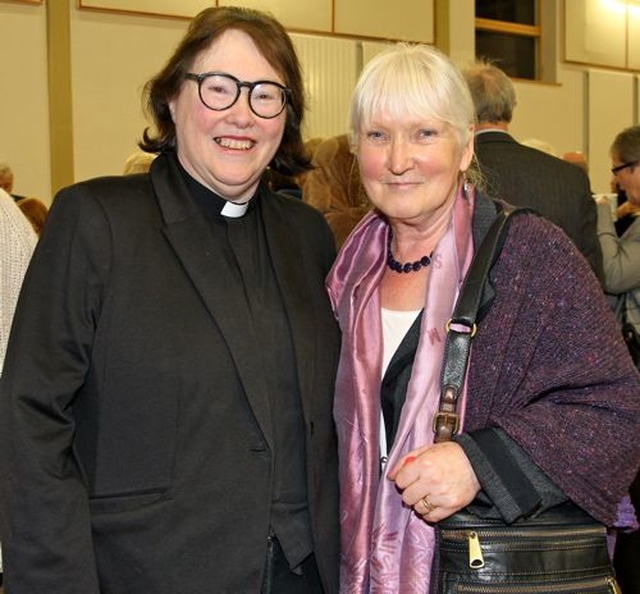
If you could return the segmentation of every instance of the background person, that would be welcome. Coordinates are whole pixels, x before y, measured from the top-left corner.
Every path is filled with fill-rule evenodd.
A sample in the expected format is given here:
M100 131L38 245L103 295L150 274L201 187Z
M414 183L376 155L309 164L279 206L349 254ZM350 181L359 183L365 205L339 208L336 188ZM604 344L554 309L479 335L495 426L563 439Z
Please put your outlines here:
M350 232L370 209L369 204L360 179L356 160L351 150L347 133L325 139L315 147L312 162L315 168L304 174L301 184L303 200L318 209L325 217L333 232L338 248L342 245Z
M619 238L612 218L610 203L601 197L598 201L598 235L602 250L605 279L605 289L608 294L616 296L616 312L620 321L624 309L628 319L640 333L640 219L636 218ZM640 126L634 126L624 130L617 135L611 147L612 173L617 186L625 193L629 210L640 207Z
M517 101L513 83L505 73L493 64L485 61L478 61L462 69L474 102L477 121L475 147L475 154L487 184L489 193L516 206L529 206L563 229L586 258L599 279L603 282L602 257L596 231L596 210L587 174L579 168L554 156L517 142L508 132Z
M0 188L0 378L2 377L5 355L15 309L25 273L37 241L37 235L18 207L10 194ZM2 557L0 552L0 587L3 581L2 564Z
M42 201L36 198L26 197L16 200L16 203L23 214L30 223L38 236L40 235L48 214L48 208Z
M137 150L132 153L126 158L123 169L123 174L127 175L130 174L144 173L148 172L152 162L158 155L150 153L141 150Z
M33 229L11 197L5 190L0 189L0 377L2 373L6 349L16 304L24 276L37 241L37 237Z
M243 592L283 594L336 593L338 560L337 467L332 401L339 337L323 282L335 255L332 233L321 215L300 200L271 193L260 181L269 163L301 171L309 166L302 156L303 87L298 61L288 34L274 18L257 11L225 7L206 9L196 17L166 66L147 86L148 104L155 126L145 132L141 149L160 153L148 173L90 180L61 191L54 201L18 306L0 400L5 580L8 592L86 594Z
M15 201L25 197L23 196L15 195L13 194L14 180L14 174L12 168L6 163L0 161L0 188L10 194Z
M563 153L562 157L561 157L563 161L570 163L576 166L581 168L588 177L589 173L589 168L587 160L585 155L580 151L570 151Z
M472 343L469 373L463 395L463 430L453 442L433 444L432 419L438 406L446 324L451 315L459 289L474 252L478 226L494 218L496 206L468 182L477 176L472 168L474 107L463 78L447 57L432 48L399 44L375 57L367 65L357 83L350 110L350 128L364 188L374 208L346 240L326 282L344 335L336 389L335 415L339 440L341 499L341 594L425 594L431 591L434 524L467 506L508 522L571 500L606 525L633 523L634 517L618 516L619 506L636 471L640 452L640 378L632 365L595 275L566 235L539 215L526 214L515 217L491 276L495 298Z
M629 225L619 238L611 216L610 207L606 199L598 202L598 233L602 248L606 291L613 295L614 306L618 320L622 322L625 310L627 319L635 328L640 334L640 217L632 217ZM631 213L640 209L640 126L633 126L622 131L615 137L610 150L614 182L626 196L627 212ZM614 562L622 590L625 594L637 592L640 585L640 531L631 534L619 533L614 556ZM638 474L630 490L632 501L639 516L640 514L640 476Z

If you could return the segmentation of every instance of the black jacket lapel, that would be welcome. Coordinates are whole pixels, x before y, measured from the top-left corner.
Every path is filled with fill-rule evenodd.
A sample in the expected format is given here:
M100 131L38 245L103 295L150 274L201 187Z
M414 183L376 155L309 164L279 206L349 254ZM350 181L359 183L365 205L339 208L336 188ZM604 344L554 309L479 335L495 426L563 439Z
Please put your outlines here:
M271 254L275 272L289 321L294 348L303 408L306 419L311 417L310 405L312 399L308 397L311 391L316 350L317 325L307 281L309 275L306 270L307 262L298 229L292 224L278 204L266 196L262 203L262 210L268 245Z
M250 405L268 443L271 444L271 417L267 399L262 388L263 384L255 369L255 363L258 359L256 349L262 348L248 317L248 306L241 282L228 262L233 256L229 253L226 242L212 233L210 225L188 194L177 165L171 156L161 156L154 161L151 171L151 177L166 224L164 233L209 312L222 333L231 353Z

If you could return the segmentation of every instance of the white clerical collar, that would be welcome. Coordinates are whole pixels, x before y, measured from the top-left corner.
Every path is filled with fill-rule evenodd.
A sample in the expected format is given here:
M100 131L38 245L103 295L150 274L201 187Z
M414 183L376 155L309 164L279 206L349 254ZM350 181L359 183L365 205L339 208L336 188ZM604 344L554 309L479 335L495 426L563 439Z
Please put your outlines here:
M236 203L228 201L227 200L220 213L223 216L230 218L240 218L245 214L247 210L249 205L249 201L242 203Z

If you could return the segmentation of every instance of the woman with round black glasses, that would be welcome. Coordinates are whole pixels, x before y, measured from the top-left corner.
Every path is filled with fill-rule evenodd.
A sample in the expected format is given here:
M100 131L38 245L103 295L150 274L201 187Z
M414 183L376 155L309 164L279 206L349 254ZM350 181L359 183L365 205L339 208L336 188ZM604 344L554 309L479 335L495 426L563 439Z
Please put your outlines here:
M261 180L268 166L293 174L309 168L300 133L304 110L302 79L292 43L281 24L261 12L228 7L207 9L195 18L167 65L146 87L154 127L146 131L140 148L157 154L149 173L92 180L65 189L56 197L19 305L2 388L0 446L3 451L6 583L11 592L62 592L66 594L185 593L335 594L338 589L338 515L337 460L331 401L340 339L323 282L335 256L333 235L321 214L299 200L270 192Z

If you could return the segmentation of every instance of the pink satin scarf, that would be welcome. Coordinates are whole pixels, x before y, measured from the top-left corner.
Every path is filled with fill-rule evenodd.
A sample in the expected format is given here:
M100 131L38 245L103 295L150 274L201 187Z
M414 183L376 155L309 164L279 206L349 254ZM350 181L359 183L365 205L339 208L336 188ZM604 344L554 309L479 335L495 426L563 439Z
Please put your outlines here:
M327 279L327 287L343 333L342 350L338 373L334 411L340 447L341 523L341 594L394 593L411 594L428 593L434 546L434 530L410 508L404 505L394 483L379 474L380 388L382 353L382 328L378 287L385 268L388 225L378 213L372 212L363 219L345 243ZM460 188L454 207L451 225L435 249L429 277L420 339L396 438L389 455L387 469L391 469L408 452L433 441L432 419L438 405L446 323L450 317L462 282L473 255L471 225L473 193L466 197Z

